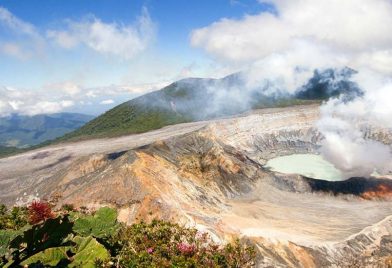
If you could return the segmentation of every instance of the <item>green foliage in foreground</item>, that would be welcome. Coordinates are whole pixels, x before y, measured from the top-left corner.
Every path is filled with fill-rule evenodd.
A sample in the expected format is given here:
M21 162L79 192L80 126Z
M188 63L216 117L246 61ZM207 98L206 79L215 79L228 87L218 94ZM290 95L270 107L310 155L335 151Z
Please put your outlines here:
M200 233L196 229L188 228L170 222L155 220L150 223L143 222L127 226L117 222L117 211L110 208L102 208L92 214L87 214L82 212L61 210L49 218L32 225L27 224L28 216L25 211L31 213L34 208L39 210L40 206L30 206L28 210L23 208L7 210L4 206L0 206L0 221L9 223L1 225L0 234L0 267L142 267L254 267L255 252L253 247L241 244L238 240L231 244L221 245L215 244L206 233ZM18 217L9 217L12 212ZM20 218L25 219L23 227Z
M188 228L169 222L154 220L149 224L142 222L120 230L118 234L114 239L119 245L119 249L114 260L122 267L226 267L253 267L254 263L255 253L254 248L249 246L243 245L237 239L233 244L229 244L222 246L214 243L206 233L200 233L196 229Z
M28 211L26 207L14 207L10 210L7 209L5 205L0 205L0 230L8 229L9 230L18 230L20 229L27 224L28 218Z
M79 218L75 221L73 230L80 235L85 236L91 235L97 238L101 238L103 239L108 238L116 234L119 228L119 224L116 222L117 218L117 212L113 209L106 207L104 207L99 210L93 215L88 215Z

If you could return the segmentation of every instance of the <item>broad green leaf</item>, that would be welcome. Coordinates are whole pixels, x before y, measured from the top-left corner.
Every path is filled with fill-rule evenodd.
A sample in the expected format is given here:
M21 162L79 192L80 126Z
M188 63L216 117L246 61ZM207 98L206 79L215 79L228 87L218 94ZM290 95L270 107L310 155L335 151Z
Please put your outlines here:
M73 262L68 265L68 267L77 267L94 268L95 260L100 260L104 261L109 259L110 257L109 253L102 244L99 243L95 238L91 237L80 237L78 236L74 238L74 242L77 244L75 254L72 258Z
M69 247L53 247L55 248L50 248L36 254L29 258L23 262L22 261L22 265L28 265L38 263L38 262L44 265L56 266L57 265L62 261L68 261L68 258L66 252L71 248Z
M37 225L33 225L33 226L16 237L10 242L10 249L19 249L13 253L15 253L15 259L24 260L40 252L53 247L67 246L68 239L72 233L72 229L73 223L69 221L67 216L60 217L55 218L46 220L44 223ZM20 245L24 245L22 249Z
M106 207L103 207L96 212L94 216L85 216L80 218L76 220L74 225L73 230L80 235L85 236L91 235L98 238L105 238L110 236L116 233L119 226L117 222L117 211L114 209Z
M0 230L0 257L6 255L7 251L8 253L8 248L10 244L10 243L14 238L20 234L20 232L19 231L9 230Z

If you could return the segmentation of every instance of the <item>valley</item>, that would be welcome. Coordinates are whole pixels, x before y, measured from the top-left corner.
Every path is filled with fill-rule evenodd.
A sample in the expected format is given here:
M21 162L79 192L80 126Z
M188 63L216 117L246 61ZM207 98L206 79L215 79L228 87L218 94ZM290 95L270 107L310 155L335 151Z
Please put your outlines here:
M0 153L6 153L7 148L25 148L39 144L62 136L67 133L75 130L94 118L94 116L74 113L55 113L53 114L40 114L31 116L12 114L5 117L0 117Z

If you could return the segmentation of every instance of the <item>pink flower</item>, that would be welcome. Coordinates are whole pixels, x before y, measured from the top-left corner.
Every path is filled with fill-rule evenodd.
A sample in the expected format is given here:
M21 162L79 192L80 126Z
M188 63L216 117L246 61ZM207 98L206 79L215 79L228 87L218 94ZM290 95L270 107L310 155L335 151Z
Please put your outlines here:
M147 251L148 254L152 254L154 251L154 249L152 248L148 248Z
M202 242L206 242L208 238L208 234L207 233L198 231L196 234L196 239Z
M29 220L30 224L37 224L43 221L46 221L47 219L54 218L54 214L52 213L50 205L48 203L41 201L34 200L30 205L28 208L29 210Z
M195 250L195 246L194 245L190 245L186 243L182 242L177 245L177 248L182 254L189 255L193 254Z

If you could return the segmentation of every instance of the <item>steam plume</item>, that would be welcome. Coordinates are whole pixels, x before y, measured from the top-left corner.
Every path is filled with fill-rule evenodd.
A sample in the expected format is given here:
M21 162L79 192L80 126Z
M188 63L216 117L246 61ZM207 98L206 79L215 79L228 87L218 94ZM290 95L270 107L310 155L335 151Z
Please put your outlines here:
M383 79L376 74L366 72L364 69L357 79L364 89L364 95L348 102L344 102L341 98L330 100L321 107L322 118L318 123L318 128L325 138L322 144L321 152L324 157L331 162L344 173L346 177L359 176L369 176L375 171L382 174L388 174L392 169L392 155L390 146L382 142L367 138L367 132L371 129L375 130L382 129L389 131L392 126L392 107L388 103L392 96L392 83L387 79Z
M204 49L224 65L241 66L245 69L246 88L262 87L264 93L272 95L286 93L291 94L303 89L315 70L324 70L330 68L337 70L348 67L359 72L351 78L362 94L333 98L322 105L322 117L316 126L325 137L320 151L325 158L341 169L346 176L368 176L375 170L382 174L391 171L391 148L387 140L375 140L367 134L380 128L388 129L392 127L392 40L390 29L392 22L392 2L388 0L333 0L329 1L319 0L270 0L261 2L267 2L273 5L276 13L263 12L257 15L249 15L240 20L223 19L208 26L194 31L191 40L193 45ZM341 83L336 79L342 92L348 92L353 83Z

